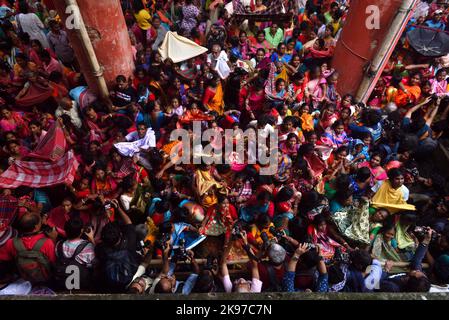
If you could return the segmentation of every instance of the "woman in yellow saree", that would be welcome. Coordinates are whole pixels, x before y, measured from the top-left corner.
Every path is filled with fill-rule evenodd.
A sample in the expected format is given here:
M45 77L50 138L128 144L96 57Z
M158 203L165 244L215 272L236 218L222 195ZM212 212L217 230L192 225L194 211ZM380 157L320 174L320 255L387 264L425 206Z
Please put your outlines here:
M217 193L227 195L227 190L225 186L221 182L217 181L215 175L211 171L211 167L208 165L200 165L198 169L195 171L194 178L194 185L196 194L200 205L207 209L212 206L218 203Z
M394 168L389 170L387 174L389 179L388 180L380 181L371 189L375 194L372 199L372 203L373 207L378 208L384 208L388 209L391 213L395 213L404 210L410 210L415 211L415 206L406 203L409 197L409 192L408 188L404 184L404 177L400 168Z

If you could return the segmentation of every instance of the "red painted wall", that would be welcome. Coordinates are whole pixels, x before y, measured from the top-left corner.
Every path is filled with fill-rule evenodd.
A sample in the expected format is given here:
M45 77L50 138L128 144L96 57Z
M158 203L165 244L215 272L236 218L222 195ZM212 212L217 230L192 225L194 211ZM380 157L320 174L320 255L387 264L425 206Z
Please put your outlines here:
M342 95L349 93L354 95L356 93L363 76L364 69L373 58L380 47L385 36L401 4L402 0L357 0L351 2L351 6L340 38L335 49L332 65L339 73L339 78L337 88ZM375 5L379 7L380 29L376 29L370 30L366 28L366 21L370 14L366 14L366 8L370 5Z
M121 74L127 77L131 76L134 69L134 64L131 44L119 0L77 0L81 15L88 31L91 35L92 42L99 64L104 67L104 77L109 86L114 82L117 75ZM73 31L67 30L73 47L89 86L94 90L96 89L94 78L91 74L87 61L79 39ZM66 7L63 0L52 0L63 20L64 25L67 17L65 13Z

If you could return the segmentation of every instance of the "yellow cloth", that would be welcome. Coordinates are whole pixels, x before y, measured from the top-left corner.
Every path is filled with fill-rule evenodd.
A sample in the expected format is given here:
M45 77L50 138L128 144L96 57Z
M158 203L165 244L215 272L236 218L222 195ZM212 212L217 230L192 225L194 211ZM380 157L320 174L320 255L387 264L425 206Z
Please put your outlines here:
M156 226L151 218L152 217L148 217L146 223L147 229L148 231L144 241L149 241L154 245L156 238L158 234L158 227Z
M276 80L281 79L283 79L287 84L289 79L287 71L285 67L283 67L281 72L280 72L277 77L276 75Z
M396 236L395 236L398 246L398 248L402 250L403 249L415 250L416 249L414 240L413 239L407 231L405 227L398 223L396 226Z
M223 85L219 84L216 89L216 92L212 100L209 101L206 106L207 108L217 112L219 116L224 114L224 105L223 96L224 98L222 86Z
M314 126L313 117L311 114L307 113L303 113L300 118L301 120L301 126L303 131L312 131L314 130Z
M151 28L151 22L150 24L151 16L146 10L142 9L136 15L135 13L135 18L139 27L144 30L147 30Z
M24 77L25 75L23 74L24 70L23 69L20 65L16 63L13 68L15 78L16 77ZM36 64L32 62L28 62L27 66L30 71L35 72L38 70L37 66Z
M387 102L394 102L396 98L398 91L395 87L389 86L386 92Z
M415 206L409 204L403 199L403 195L400 189L395 189L391 187L389 180L385 180L381 186L372 199L372 203L373 207L378 208L384 208L388 209L391 213L395 213L402 210L416 210Z
M261 235L264 231L267 235L269 240L273 239L274 237L269 230L271 228L269 227L274 227L274 225L275 224L271 223L270 224L268 227L261 230L260 230L255 226L256 225L252 226L251 233L255 240L258 245L262 245L263 243L263 241L261 237Z
M225 194L226 190L221 183L215 180L209 171L197 170L195 173L195 186L197 195L201 205L205 208L208 208L216 204L218 201L214 188L219 192Z

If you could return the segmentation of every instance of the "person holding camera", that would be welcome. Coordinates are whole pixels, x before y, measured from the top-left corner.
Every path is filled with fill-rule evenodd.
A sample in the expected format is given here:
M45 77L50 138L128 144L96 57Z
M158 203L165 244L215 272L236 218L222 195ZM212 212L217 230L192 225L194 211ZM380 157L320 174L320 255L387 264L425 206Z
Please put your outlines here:
M230 278L227 263L228 257L233 244L230 241L226 242L220 264L220 276L226 293L230 293L234 291L240 293L258 293L262 291L262 282L259 275L258 263L249 245L246 232L242 230L240 233L240 237L243 242L245 250L249 252L250 262L251 280L247 280L243 278L240 278L232 282Z
M410 264L410 268L408 274L403 274L393 275L386 278L380 283L380 291L385 292L449 292L449 255L444 254L436 259L434 259L428 250L430 244L435 237L435 231L428 227L427 226L424 236L419 238L419 243L414 256ZM422 262L425 257L429 264L429 271L426 273L423 272Z
M138 267L137 244L137 236L135 227L129 217L119 205L117 200L113 199L110 204L121 219L122 224L119 224L119 221L109 222L101 229L101 241L97 247L95 253L98 258L98 273L96 277L99 281L100 287L105 289L109 292L115 292L120 293L125 291L126 287L132 280L133 275L136 273ZM94 227L94 232L99 231Z
M66 285L66 280L72 274L67 274L67 269L69 266L73 266L77 267L80 273L80 285L78 289L85 290L91 289L92 280L94 259L95 259L93 232L92 228L85 228L82 219L76 216L73 216L68 219L64 226L64 233L67 239L57 243L55 252L57 257L54 275L55 286L63 290L67 290ZM83 239L84 236L87 240Z
M311 250L312 248L310 244L304 243L298 246L290 260L287 266L287 270L282 281L283 291L289 292L302 291L309 291L324 292L328 292L328 278L326 266L323 257L320 255L318 246ZM299 269L301 277L300 281L301 285L297 287L295 281L296 281L297 269ZM312 275L307 284L307 281L301 281L307 279L304 276L304 271L312 271ZM318 271L319 274L315 281L314 279L313 272Z
M189 295L195 286L200 271L199 266L195 260L193 251L189 250L186 251L187 259L191 264L193 271L189 276L186 281L182 282L176 280L174 272L176 268L178 258L177 253L170 259L173 248L168 240L164 245L163 257L162 259L163 263L161 272L155 280L153 284L152 293L181 293L184 295Z

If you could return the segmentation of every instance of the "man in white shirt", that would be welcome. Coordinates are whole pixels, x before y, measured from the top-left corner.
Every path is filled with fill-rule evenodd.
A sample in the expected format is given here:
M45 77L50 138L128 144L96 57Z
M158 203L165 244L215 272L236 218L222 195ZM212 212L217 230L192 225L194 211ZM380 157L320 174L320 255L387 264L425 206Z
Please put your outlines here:
M61 100L58 107L55 112L56 117L60 117L65 114L69 116L71 120L71 122L76 128L80 129L82 125L82 123L81 119L79 115L77 103L69 98L65 97L61 99Z
M210 67L212 69L216 71L222 80L228 77L230 73L230 68L228 62L229 60L227 55L225 51L221 49L221 46L215 43L212 47L212 51L207 57L207 63Z

